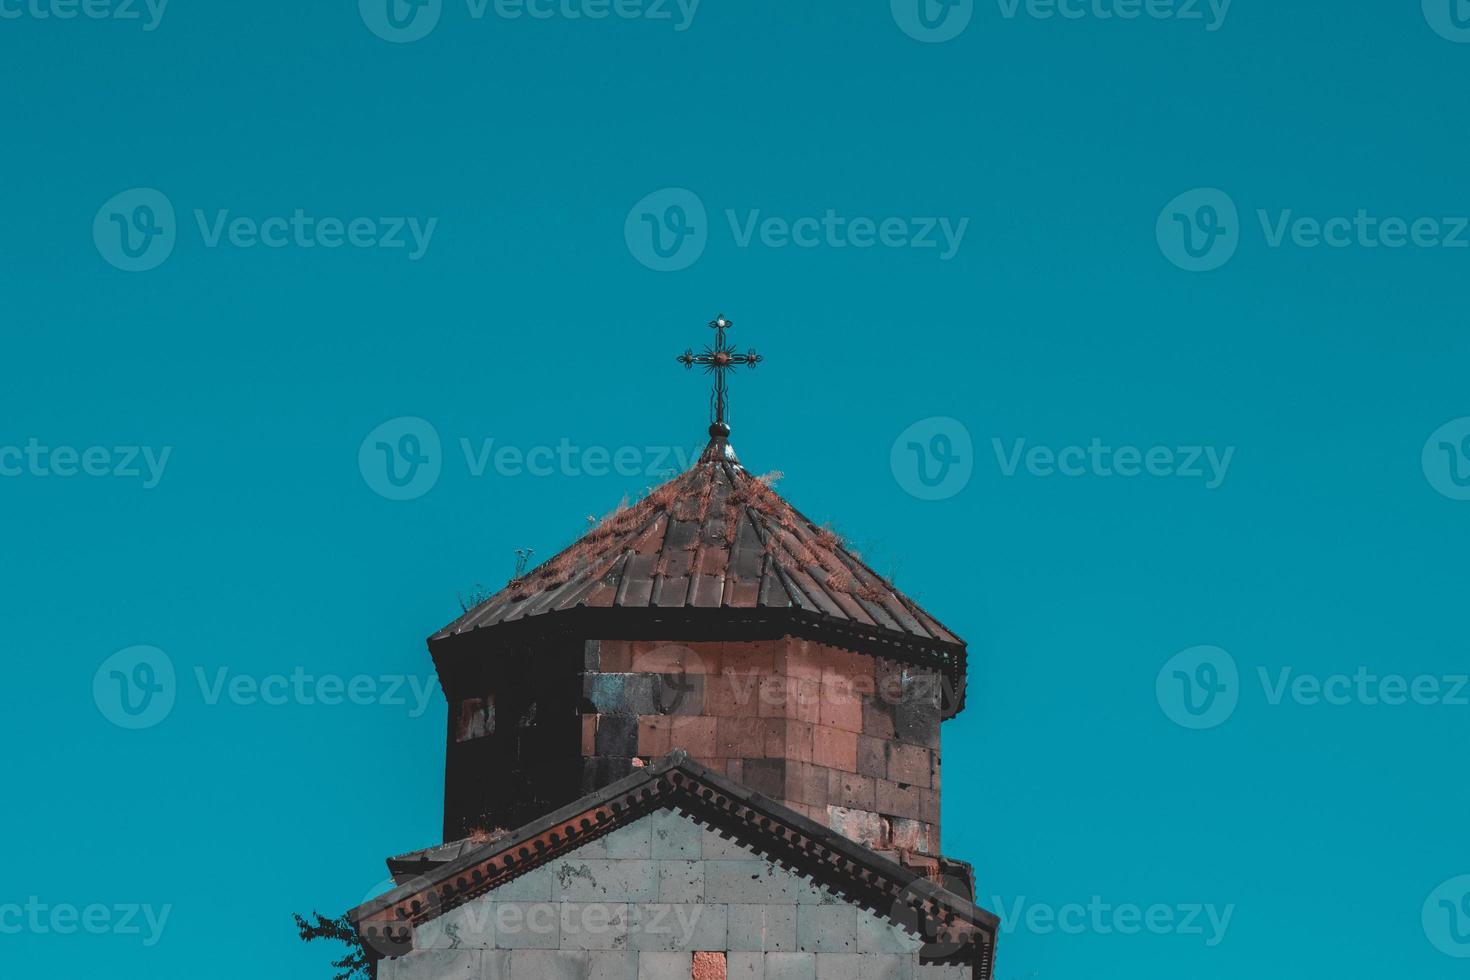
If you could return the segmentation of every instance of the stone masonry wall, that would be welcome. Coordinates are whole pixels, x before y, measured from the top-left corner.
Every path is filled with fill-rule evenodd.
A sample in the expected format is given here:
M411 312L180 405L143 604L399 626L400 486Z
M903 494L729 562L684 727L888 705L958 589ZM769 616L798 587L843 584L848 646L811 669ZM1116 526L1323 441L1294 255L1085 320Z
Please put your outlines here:
M940 852L940 677L900 663L790 637L771 641L678 643L604 640L587 644L582 711L583 791L593 790L678 747L687 751L695 760L873 849L898 854L910 865L928 866Z
M730 980L968 980L969 967L919 965L920 939L887 919L850 904L806 878L768 862L758 854L674 811L657 811L417 928L412 953L379 963L379 980L703 980L724 975Z

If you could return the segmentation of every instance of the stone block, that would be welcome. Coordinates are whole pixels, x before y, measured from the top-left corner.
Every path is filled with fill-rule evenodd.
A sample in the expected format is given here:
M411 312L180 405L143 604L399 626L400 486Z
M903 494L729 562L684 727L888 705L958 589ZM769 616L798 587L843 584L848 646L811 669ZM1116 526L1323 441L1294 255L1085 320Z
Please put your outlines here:
M904 786L886 779L878 779L875 785L875 810L884 815L917 819L921 812L920 794L927 791L911 786Z
M856 919L858 911L855 907L844 904L828 905L799 905L797 911L797 939L799 952L826 953L850 953L859 951Z
M930 776L931 763L929 750L896 742L888 744L888 779L894 782L926 788L930 788L931 783Z
M553 898L575 902L635 902L656 900L659 886L658 865L656 861L640 859L583 859L575 854L551 863Z
M626 682L629 675L625 673L591 673L583 675L583 696L599 714L626 713Z
M779 800L784 797L787 761L779 758L747 759L742 766L742 782L749 788L774 800Z
M859 909L856 918L856 933L859 949L865 952L916 955L923 943L922 937L905 929L884 916L874 914Z
M510 901L547 901L552 898L551 879L548 867L542 866L519 876L489 892L488 897L495 902Z
M593 950L588 953L589 966L588 980L638 980L638 952L626 950ZM493 980L487 976L486 980Z
M825 952L816 954L817 980L862 980L862 964L867 954L855 953L841 953Z
M482 953L481 980L511 980L510 963L511 951L505 950L487 950ZM380 976L379 980L385 980Z
M722 860L748 860L756 856L754 851L728 832L712 827L703 827L702 855L705 859Z
M638 718L638 730L637 751L640 756L655 758L661 757L670 751L671 719L661 715L649 715Z
M832 769L829 773L829 786L828 791L829 803L850 808L875 810L875 790L873 778Z
M732 904L727 907L727 948L732 951L753 952L796 952L797 907L793 904Z
M613 950L626 948L629 924L629 906L625 903L584 903L564 902L561 907L561 949Z
M687 904L646 903L631 906L628 939L629 949L656 951L701 950L723 950L727 948L727 906L720 904Z
M800 952L772 952L765 954L765 980L816 980L816 954Z
M379 980L480 980L482 961L482 952L478 950L455 950L426 949L413 951L399 958L383 961L379 969Z
M615 674L632 671L631 642L623 640L602 640L600 641L588 641L589 647L593 642L598 645L598 659L596 664L586 669Z
M497 902L494 908L496 944L499 948L515 950L528 949L557 949L561 943L560 927L561 907L559 903L549 902Z
M717 719L713 717L680 715L674 717L671 732L671 749L683 749L698 760L715 757L716 731Z
M597 755L608 757L631 757L638 754L638 743L639 727L638 718L633 715L603 713L599 715L596 734Z
M480 899L447 911L415 929L414 944L416 949L495 949L495 903Z
M688 952L650 952L638 953L638 965L637 980L690 980L692 973L692 954Z
M887 778L887 764L886 743L881 739L865 734L859 736L857 752L857 772L862 775L878 778Z
M657 810L650 817L652 836L652 857L659 860L696 859L702 858L703 828L687 816L675 810Z
M849 772L857 772L857 733L821 725L814 729L813 738L813 760L817 765ZM890 768L892 763L890 754Z
M658 901L664 903L698 903L704 901L704 862L700 860L659 861L659 880Z
M929 790L919 789L920 810L918 816L923 822L935 825L940 824L940 793L936 790Z
M612 831L602 839L605 844L607 857L611 859L646 859L652 857L651 833L652 829L651 821L645 818L638 820Z
M898 954L894 953L864 953L860 966L859 980L912 980L918 959L917 953Z
M723 757L758 758L764 756L764 739L766 719L755 717L720 717L717 722L716 747L716 755Z
M826 769L811 763L805 763L787 760L786 771L784 800L822 808L828 804L829 777Z
M713 903L751 904L794 903L803 890L804 884L800 878L762 859L721 861L707 860L705 864L705 901Z
M863 733L887 743L896 737L891 705L875 699L867 699L863 705Z
M966 964L920 964L915 970L915 980L972 980L973 972L972 967Z
M528 949L518 949L510 953L510 980L587 980L589 968L588 952L582 951Z
M834 830L852 840L874 849L887 849L887 828L884 821L878 814L867 811L836 806L829 806L827 824Z
M821 704L819 712L820 725L846 730L856 733L863 730L862 704L863 699L850 676L832 669L823 671L821 686Z
M760 952L742 952L730 951L727 958L727 975L730 980L764 980L764 955Z

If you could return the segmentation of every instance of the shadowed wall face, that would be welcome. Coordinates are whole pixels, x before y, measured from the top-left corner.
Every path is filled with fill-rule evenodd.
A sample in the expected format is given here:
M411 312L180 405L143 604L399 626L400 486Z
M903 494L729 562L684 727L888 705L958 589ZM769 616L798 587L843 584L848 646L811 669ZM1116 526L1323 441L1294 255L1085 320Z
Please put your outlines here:
M673 643L606 641L588 645L581 727L584 791L593 789L675 749L685 749L695 760L874 849L933 857L939 855L940 707L943 692L939 674L831 646L788 637L769 641Z

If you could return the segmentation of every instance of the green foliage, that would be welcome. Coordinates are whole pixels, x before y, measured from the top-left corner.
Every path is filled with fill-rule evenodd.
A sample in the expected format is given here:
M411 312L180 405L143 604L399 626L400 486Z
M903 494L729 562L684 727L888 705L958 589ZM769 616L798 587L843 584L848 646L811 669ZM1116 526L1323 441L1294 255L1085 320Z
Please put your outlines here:
M332 920L313 911L315 922L310 922L299 914L293 916L302 940L308 942L323 939L336 941L347 945L348 949L345 955L331 964L341 972L337 972L333 980L370 980L372 973L369 959L362 947L360 938L345 914Z

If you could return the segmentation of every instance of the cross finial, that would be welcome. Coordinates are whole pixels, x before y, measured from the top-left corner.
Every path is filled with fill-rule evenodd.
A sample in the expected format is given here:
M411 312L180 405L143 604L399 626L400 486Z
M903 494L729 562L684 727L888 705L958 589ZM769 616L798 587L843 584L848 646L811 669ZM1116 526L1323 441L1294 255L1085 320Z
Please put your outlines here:
M744 353L738 353L727 343L726 332L734 323L721 314L709 323L709 328L716 330L715 343L697 354L690 348L676 358L688 369L697 364L705 367L705 372L714 374L714 386L711 396L711 418L710 435L715 436L728 436L730 429L727 421L728 397L726 373L730 368L743 365L752 368L764 358L753 349L749 349Z

